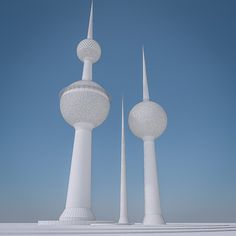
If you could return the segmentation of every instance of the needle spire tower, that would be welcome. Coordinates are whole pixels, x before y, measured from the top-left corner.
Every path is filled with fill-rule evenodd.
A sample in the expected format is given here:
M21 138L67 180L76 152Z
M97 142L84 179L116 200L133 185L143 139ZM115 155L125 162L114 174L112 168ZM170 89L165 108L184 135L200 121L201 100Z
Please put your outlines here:
M122 100L122 108L121 127L121 169L120 196L120 213L119 224L127 224L129 223L128 219L127 208L127 198L126 179L126 163L125 144L125 138L124 119L124 112L123 97Z
M160 199L159 186L156 163L156 157L155 144L154 140L162 134L166 128L167 124L167 116L163 108L158 104L154 102L149 100L149 93L147 80L146 65L145 60L144 49L142 50L143 68L143 101L135 105L130 111L128 120L129 126L134 135L143 140L144 148L144 209L145 209L144 213L143 224L148 225L154 225L165 224L165 222L161 212Z

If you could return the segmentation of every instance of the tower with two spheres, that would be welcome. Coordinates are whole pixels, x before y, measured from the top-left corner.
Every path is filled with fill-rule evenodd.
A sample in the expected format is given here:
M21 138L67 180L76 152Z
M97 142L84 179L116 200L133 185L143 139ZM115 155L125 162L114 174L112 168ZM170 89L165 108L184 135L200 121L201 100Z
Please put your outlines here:
M60 107L62 115L66 122L70 124L75 130L74 144L73 148L71 165L66 204L65 209L60 217L60 221L73 222L93 221L95 218L91 208L91 165L92 143L92 130L103 123L109 113L110 105L110 100L108 95L104 89L98 84L92 81L92 67L94 63L98 61L101 55L101 49L98 43L93 38L93 4L91 8L87 38L83 40L78 44L77 51L78 58L84 63L83 68L82 80L73 83L64 89L62 90L60 98Z
M77 81L62 90L60 94L60 107L62 115L66 122L75 129L75 133L71 164L66 203L65 208L59 219L59 223L66 224L88 224L96 222L94 214L91 208L91 168L92 146L92 130L104 122L108 115L110 107L110 100L108 95L104 88L92 80L92 67L94 63L98 61L101 55L101 49L99 45L93 38L93 3L91 7L87 37L78 44L77 51L77 56L83 63L83 67L82 80ZM145 60L144 49L143 52L143 100L132 108L129 114L128 121L129 127L135 136L143 140L144 148L144 213L143 224L148 225L154 225L165 224L161 211L155 146L155 139L159 137L164 131L167 125L167 116L163 108L158 104L150 100L148 86ZM126 184L125 143L124 134L124 119L123 102L122 105L122 128L121 151L121 167L120 218L118 223L123 224L128 224Z

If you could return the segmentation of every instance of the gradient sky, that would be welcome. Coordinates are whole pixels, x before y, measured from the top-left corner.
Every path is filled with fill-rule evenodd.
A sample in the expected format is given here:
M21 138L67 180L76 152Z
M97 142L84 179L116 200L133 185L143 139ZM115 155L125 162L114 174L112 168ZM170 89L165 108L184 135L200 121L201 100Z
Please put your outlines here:
M117 219L119 214L120 135L121 107L121 95L125 96L125 115L127 120L129 110L142 99L142 69L141 46L145 45L150 95L150 99L162 104L168 115L168 128L156 143L163 215L168 222L236 222L236 55L236 1L222 0L94 0L94 37L102 47L102 57L94 67L93 79L104 87L112 97L111 108L108 119L93 132L92 183L92 203L97 219ZM0 101L1 112L0 135L0 222L34 222L38 220L57 219L64 209L70 168L74 131L62 118L59 108L59 91L74 81L81 79L82 65L76 56L76 45L86 36L90 4L89 0L0 0L0 82L1 86ZM129 130L126 121L127 169L129 218L133 221L141 221L143 214L143 150L142 141L137 139Z

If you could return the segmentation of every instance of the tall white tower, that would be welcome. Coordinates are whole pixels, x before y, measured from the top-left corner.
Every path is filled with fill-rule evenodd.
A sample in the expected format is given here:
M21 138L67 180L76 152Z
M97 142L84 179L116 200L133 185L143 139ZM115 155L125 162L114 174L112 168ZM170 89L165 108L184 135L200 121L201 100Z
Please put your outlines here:
M166 128L167 124L167 117L166 113L162 107L158 104L149 100L149 93L147 79L146 66L145 62L144 49L143 52L143 101L135 105L132 109L129 114L128 123L131 130L137 137L143 139L144 145L144 196L145 206L143 224L148 225L154 225L165 224L161 211L160 200L159 187L156 162L155 145L154 140L162 134Z
M101 49L98 43L93 38L93 3L91 8L87 38L83 40L78 44L77 53L78 58L84 63L83 69L82 80L76 82L63 89L60 96L60 107L62 115L66 122L75 128L75 134L72 157L66 204L65 209L60 217L60 221L82 224L87 221L92 221L96 219L91 209L91 156L92 134L92 129L103 123L109 113L110 105L109 97L105 90L98 84L92 81L92 64L98 61L101 55Z
M120 189L120 213L119 224L127 224L129 223L128 219L127 208L127 197L126 178L126 163L125 144L125 139L124 120L124 112L123 97L122 100L122 108L121 127L121 170Z

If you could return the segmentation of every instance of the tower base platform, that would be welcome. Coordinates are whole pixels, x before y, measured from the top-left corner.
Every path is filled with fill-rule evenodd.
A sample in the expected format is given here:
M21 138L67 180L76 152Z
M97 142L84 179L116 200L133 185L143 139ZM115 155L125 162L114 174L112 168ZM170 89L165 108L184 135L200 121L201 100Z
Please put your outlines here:
M236 225L235 223L202 224L184 223L178 224L174 223L168 224L161 226L145 226L141 224L126 225L122 225L105 223L96 223L89 225L71 225L51 224L45 225L34 223L0 223L0 235L25 235L29 236L50 235L58 235L62 236L75 235L84 235L88 236L97 235L115 236L124 235L133 235L145 236L149 235L153 236L157 235L170 236L236 236Z

